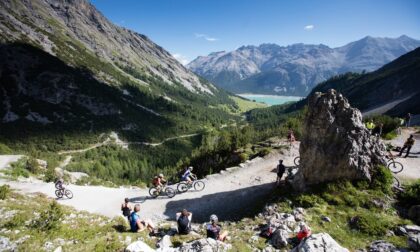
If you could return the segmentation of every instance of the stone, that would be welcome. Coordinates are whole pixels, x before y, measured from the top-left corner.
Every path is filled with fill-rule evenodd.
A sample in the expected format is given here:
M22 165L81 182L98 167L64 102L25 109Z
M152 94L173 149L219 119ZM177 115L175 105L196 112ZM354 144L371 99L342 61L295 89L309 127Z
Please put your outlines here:
M17 249L17 248L16 244L10 241L9 238L0 236L0 251L16 251Z
M398 251L396 247L392 244L386 241L380 240L372 242L368 249L368 252L391 252Z
M410 208L408 212L408 217L414 222L419 225L420 225L420 205L415 205L411 207Z
M180 252L193 252L197 251L204 252L222 252L230 250L232 246L229 244L224 243L220 241L217 241L213 239L209 238L201 238L203 239L196 240L181 246L179 249Z
M408 235L408 234L404 227L402 226L397 226L399 227L395 228L395 234L401 236L403 236Z
M48 241L44 243L44 249L48 251L55 249L54 248L54 244L52 242L48 242Z
M62 252L62 247L60 246L58 247L53 251L56 252Z
M306 190L308 186L331 181L336 181L342 179L355 180L366 179L370 180L372 170L379 165L386 165L386 160L384 159L385 147L382 143L373 138L365 127L362 121L362 114L358 109L352 108L346 98L333 89L331 89L324 93L317 92L308 98L308 111L304 120L300 148L300 167L296 175L294 176L292 184L295 190L302 191Z
M412 234L420 234L420 226L414 225L407 225L403 226L403 227L407 233Z
M289 234L287 231L279 229L278 229L274 231L271 238L271 243L275 248L279 249L287 246L288 242Z
M171 239L169 235L164 235L161 240L157 243L157 247L162 249L163 248L169 248L173 246L172 241L171 243Z
M137 241L133 243L132 243L126 247L125 252L155 252L155 250L151 248L145 243L142 241Z
M408 247L413 251L420 251L420 234L409 234L408 241Z
M321 220L327 222L331 222L331 219L329 217L325 216L321 216Z
M306 240L301 241L299 245L292 250L292 252L326 252L324 251L333 252L349 252L349 250L340 246L329 234L325 233L321 233L317 234L314 234L305 239Z

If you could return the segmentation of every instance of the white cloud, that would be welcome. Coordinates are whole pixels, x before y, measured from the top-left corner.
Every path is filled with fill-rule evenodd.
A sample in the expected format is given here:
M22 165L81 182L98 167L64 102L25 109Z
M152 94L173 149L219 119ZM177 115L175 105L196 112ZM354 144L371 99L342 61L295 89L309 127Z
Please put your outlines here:
M316 27L314 25L310 24L311 25L307 25L304 27L304 31L305 30L309 31L314 29Z
M196 33L194 34L196 38L202 38L206 40L206 41L213 42L220 40L217 38L212 37L205 34L202 34Z
M188 58L181 54L177 53L171 55L182 64L185 65L186 65L191 61Z

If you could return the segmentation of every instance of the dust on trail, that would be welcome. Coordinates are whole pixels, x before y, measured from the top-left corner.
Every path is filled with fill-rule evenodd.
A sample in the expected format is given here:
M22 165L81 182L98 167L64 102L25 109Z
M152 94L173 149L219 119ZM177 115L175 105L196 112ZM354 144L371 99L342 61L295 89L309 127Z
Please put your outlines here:
M404 159L405 153L403 153L402 157L396 157L396 161L397 161L403 164L404 168L402 172L397 174L398 177L404 180L420 179L420 134L416 133L415 128L404 128L401 133L398 137L394 139L389 141L385 141L386 143L390 143L394 146L402 147L407 138L413 133L415 139L415 143L410 152L410 155ZM392 151L393 155L397 155L400 153Z
M275 170L279 159L283 159L286 166L294 166L293 160L298 154L298 143L296 143L290 151L286 150L284 154L275 151L264 158L257 158L238 167L228 169L218 174L211 175L203 180L206 184L206 188L199 192L192 190L182 194L178 194L172 199L162 196L152 200L149 196L148 189L132 188L108 188L100 186L83 186L71 185L67 187L74 192L74 198L70 200L66 199L57 200L62 204L71 206L79 210L83 210L104 215L110 217L121 215L120 207L125 197L130 198L131 202L141 204L142 208L141 213L142 217L149 218L155 221L174 218L175 213L183 208L187 208L194 213L195 221L205 221L211 213L217 214L222 219L235 219L250 213L256 202L261 202L271 193L275 186L276 175ZM41 192L50 197L56 198L54 194L55 189L53 183L36 182L30 183L0 180L1 184L7 183L13 188L20 190L25 193Z

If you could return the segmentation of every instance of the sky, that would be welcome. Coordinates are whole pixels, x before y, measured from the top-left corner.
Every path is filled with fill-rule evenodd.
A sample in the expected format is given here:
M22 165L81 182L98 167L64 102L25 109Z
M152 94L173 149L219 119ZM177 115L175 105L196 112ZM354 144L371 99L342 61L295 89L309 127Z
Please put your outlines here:
M284 46L296 43L317 44L323 44L333 47L341 46L369 35L375 37L397 37L404 35L420 40L420 0L117 0L91 0L92 4L114 23L145 35L174 55L181 63L185 64L199 56L203 56L215 51L231 51L243 45L259 45L263 43L274 43Z

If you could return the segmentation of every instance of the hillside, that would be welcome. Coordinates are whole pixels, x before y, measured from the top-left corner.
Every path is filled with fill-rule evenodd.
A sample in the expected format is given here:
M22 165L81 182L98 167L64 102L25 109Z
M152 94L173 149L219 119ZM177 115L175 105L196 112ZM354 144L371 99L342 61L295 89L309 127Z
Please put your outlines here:
M311 93L318 92L324 92L329 89L336 89L349 99L350 103L362 111L369 110L396 101L396 103L385 113L394 116L403 116L407 113L420 114L420 87L418 80L420 77L420 48L417 48L386 65L374 72L365 74L348 73L334 77L320 84L313 89ZM305 104L305 99L300 104Z
M373 71L402 55L420 46L420 41L404 36L396 38L374 38L369 36L341 47L333 48L323 45L294 44L287 46L281 46L274 44L263 44L259 46L243 46L234 51L212 53L207 56L200 56L186 66L199 75L230 91L237 93L253 93L303 96L308 94L315 85L335 75L347 72L354 72Z

